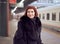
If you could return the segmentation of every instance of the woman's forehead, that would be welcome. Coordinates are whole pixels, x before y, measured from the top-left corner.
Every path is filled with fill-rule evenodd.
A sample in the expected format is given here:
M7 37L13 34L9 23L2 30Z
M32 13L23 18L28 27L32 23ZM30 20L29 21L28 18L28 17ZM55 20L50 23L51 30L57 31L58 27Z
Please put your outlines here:
M29 9L26 11L34 11L34 9Z

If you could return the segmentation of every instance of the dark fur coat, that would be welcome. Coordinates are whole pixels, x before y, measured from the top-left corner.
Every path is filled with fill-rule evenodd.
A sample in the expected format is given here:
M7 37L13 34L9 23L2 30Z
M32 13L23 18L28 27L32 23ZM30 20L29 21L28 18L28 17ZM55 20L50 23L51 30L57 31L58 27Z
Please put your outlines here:
M40 38L41 32L41 22L39 18L37 17L36 17L32 19L28 18L27 16L22 16L24 17L21 17L19 22L18 23L18 28L16 32L13 40L13 44L42 44L41 41L41 36Z

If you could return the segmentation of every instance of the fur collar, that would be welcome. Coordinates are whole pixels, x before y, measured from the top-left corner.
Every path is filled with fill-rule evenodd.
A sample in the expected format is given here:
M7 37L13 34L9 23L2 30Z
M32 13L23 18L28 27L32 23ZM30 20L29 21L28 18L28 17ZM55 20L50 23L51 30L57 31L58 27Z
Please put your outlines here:
M28 23L26 22L32 22L32 20L26 16L22 16L20 19L20 21ZM37 17L35 17L33 21L37 21L36 22L40 28L41 25L41 22L39 18Z
M32 19L30 19L30 18L26 16L23 16L19 19L22 20L26 21L29 20L27 21L32 20L40 20L38 19L40 18L36 17Z

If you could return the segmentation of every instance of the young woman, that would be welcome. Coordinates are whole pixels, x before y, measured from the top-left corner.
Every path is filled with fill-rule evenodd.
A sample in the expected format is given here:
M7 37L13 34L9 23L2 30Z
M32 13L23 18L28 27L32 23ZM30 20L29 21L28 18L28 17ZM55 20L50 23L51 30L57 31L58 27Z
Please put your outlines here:
M41 22L39 18L38 19L38 14L36 8L33 6L28 6L25 12L24 16L21 17L19 22L18 23L18 28L16 32L13 40L13 44L42 44L41 37Z

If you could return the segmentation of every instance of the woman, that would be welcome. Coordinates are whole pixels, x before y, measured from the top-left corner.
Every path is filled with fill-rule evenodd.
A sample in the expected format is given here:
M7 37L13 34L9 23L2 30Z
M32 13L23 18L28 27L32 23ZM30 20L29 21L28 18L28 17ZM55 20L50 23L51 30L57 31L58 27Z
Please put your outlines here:
M40 38L41 32L41 22L39 18L38 19L38 14L36 8L33 6L28 6L24 15L24 16L21 17L19 22L18 23L18 28L15 34L13 41L14 44L42 44L41 37Z

